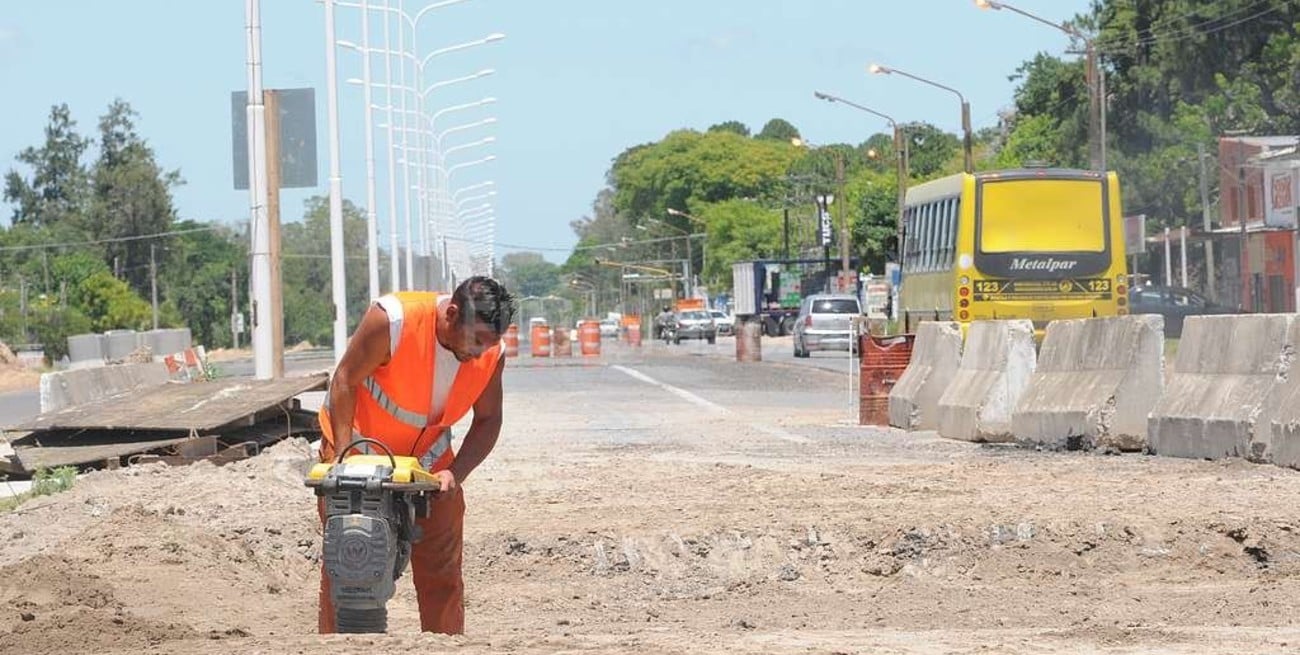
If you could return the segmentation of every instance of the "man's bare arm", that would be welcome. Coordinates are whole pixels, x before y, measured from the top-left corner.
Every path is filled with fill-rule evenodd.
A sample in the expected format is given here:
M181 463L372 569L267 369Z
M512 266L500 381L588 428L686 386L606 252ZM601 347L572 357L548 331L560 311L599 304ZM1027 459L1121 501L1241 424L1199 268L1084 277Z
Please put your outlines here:
M459 452L450 468L457 483L461 483L483 462L493 449L497 441L502 424L503 408L502 376L505 360L503 356L499 361L491 379L473 407L473 419Z
M331 445L330 451L345 446L351 439L357 390L357 386L380 366L388 362L390 357L389 317L379 306L372 305L363 317L334 373L328 392L329 396L331 430L337 443ZM327 450L321 449L323 457Z

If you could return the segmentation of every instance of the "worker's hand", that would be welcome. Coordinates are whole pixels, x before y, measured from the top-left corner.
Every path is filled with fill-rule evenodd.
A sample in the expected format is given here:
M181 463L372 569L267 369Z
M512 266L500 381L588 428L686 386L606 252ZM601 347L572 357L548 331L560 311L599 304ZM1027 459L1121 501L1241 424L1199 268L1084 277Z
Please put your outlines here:
M433 473L434 476L438 481L440 485L439 493L446 493L455 490L457 486L457 482L453 473L449 470L444 469Z

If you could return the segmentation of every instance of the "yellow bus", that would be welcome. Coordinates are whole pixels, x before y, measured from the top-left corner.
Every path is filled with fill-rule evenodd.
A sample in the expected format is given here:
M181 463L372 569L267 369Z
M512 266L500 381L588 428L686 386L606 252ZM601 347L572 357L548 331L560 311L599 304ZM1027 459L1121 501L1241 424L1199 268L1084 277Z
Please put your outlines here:
M919 185L906 193L899 320L909 333L923 320L952 320L964 324L983 319L1031 319L1039 334L1051 320L1127 314L1127 272L1119 186L1116 174L1071 169L1031 168L953 175Z

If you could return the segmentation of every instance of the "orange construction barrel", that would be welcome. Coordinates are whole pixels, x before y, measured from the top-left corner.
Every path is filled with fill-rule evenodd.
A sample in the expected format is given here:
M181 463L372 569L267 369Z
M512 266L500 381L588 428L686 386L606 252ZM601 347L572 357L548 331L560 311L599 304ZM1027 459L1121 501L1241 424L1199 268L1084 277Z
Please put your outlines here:
M909 364L915 337L914 333L890 336L865 335L859 336L861 383L860 387L859 418L860 425L889 426L888 408L890 392Z
M505 357L519 357L519 342L518 325L511 324L502 338L504 353Z
M573 356L572 347L568 328L558 326L553 329L551 356L555 358L565 358Z
M626 338L630 346L635 347L641 347L642 343L641 331L641 327L639 323L634 323L626 326Z
M599 356L601 353L601 343L600 326L599 322L592 320L586 320L581 323L579 330L579 339L581 350L583 356Z
M744 319L738 318L734 329L736 336L736 362L762 362L762 345L763 319L758 317Z
M537 325L532 328L530 335L530 352L532 357L537 358L549 358L551 355L551 340L549 327L544 325Z

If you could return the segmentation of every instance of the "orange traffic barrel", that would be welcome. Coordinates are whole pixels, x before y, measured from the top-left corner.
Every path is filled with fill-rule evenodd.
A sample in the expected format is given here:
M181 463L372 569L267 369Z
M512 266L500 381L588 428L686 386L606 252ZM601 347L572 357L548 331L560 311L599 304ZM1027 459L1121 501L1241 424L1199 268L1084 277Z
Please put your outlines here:
M583 356L599 356L601 352L601 343L600 326L599 322L592 320L586 320L581 323L579 330L579 339L581 350Z
M532 357L537 358L549 358L551 355L551 340L549 327L544 325L537 325L532 328L530 335L530 352Z
M551 342L551 356L557 358L568 357L572 357L572 345L568 328L556 326L553 330L553 334Z
M502 338L505 357L519 357L519 342L518 325L511 324Z
M642 344L641 327L639 323L632 323L626 327L626 338L629 345L633 347L640 347Z
M889 394L908 366L915 338L914 333L891 336L863 335L859 337L860 367L861 376L859 406L859 425L889 426L888 406Z

